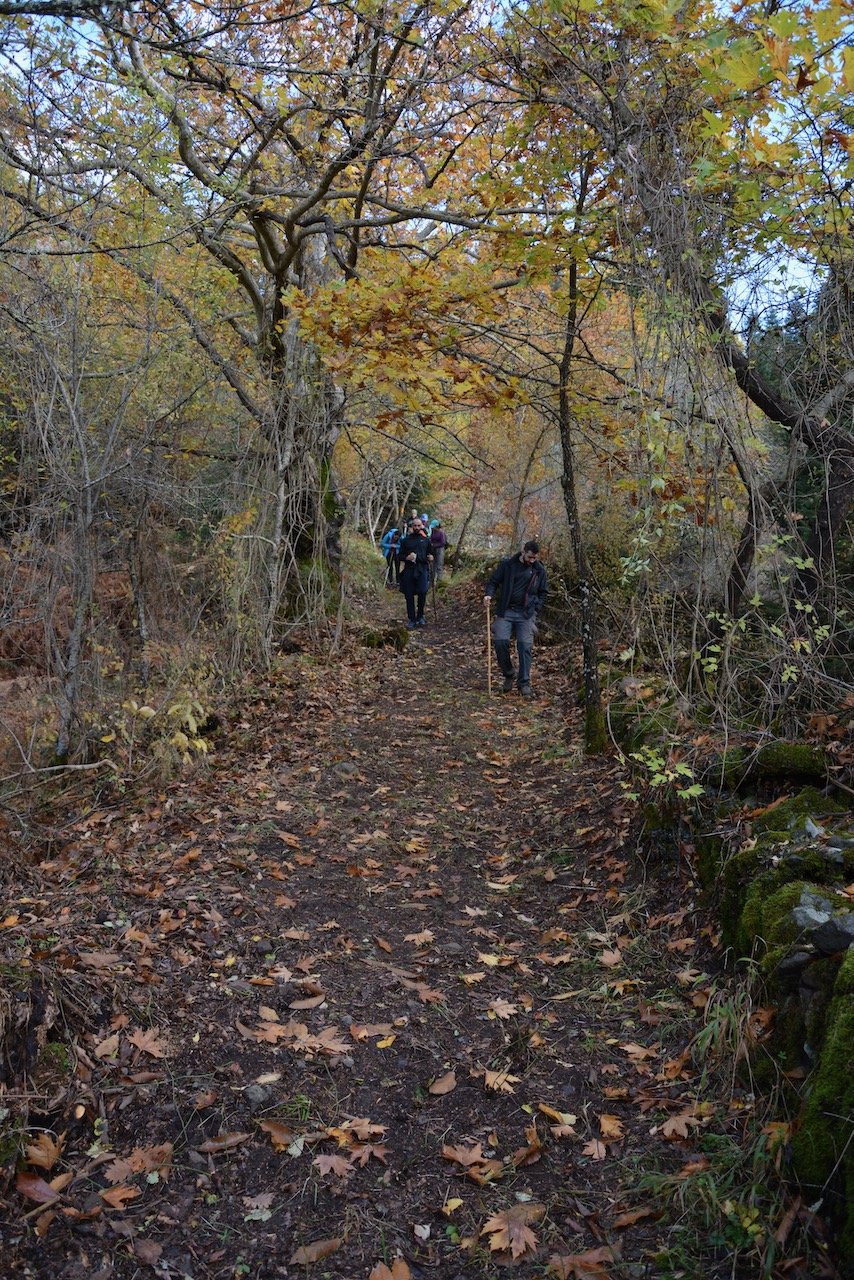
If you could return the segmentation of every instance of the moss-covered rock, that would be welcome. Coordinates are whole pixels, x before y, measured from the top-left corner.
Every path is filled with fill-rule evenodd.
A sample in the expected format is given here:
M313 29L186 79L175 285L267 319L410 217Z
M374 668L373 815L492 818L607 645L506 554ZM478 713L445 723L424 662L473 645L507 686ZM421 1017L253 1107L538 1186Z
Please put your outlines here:
M400 623L390 623L382 627L367 628L361 632L359 639L362 646L371 649L392 648L399 652L405 648L409 639L409 633L404 625Z
M742 744L735 744L728 747L712 760L704 775L707 784L737 790L748 783L778 779L814 782L820 781L827 777L828 759L823 749L806 742L777 740L753 750Z
M809 1079L807 1099L798 1129L792 1140L792 1159L794 1171L801 1182L809 1188L811 1197L823 1194L840 1227L840 1257L851 1259L854 1255L854 1095L854 998L847 990L842 994L835 994L827 1012L821 1053L815 1070ZM844 986L850 982L851 974L846 970Z
M814 787L808 787L755 817L752 822L754 833L773 830L778 831L790 831L794 828L803 826L808 817L818 823L831 816L844 812L842 806L825 796Z

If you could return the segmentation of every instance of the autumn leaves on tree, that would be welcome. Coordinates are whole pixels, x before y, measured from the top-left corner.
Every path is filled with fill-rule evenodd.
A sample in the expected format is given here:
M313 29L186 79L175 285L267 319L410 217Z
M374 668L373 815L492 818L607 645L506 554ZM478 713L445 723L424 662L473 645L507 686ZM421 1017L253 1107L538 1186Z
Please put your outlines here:
M624 536L622 576L645 591L674 576L665 563L677 544L697 560L696 682L705 683L711 651L756 598L757 572L771 578L784 617L777 670L800 669L821 647L854 488L848 295L849 156L843 123L853 72L844 7L832 0L807 16L750 5L519 5L495 14L456 4L310 5L299 10L150 4L107 8L7 0L3 79L4 343L12 376L8 407L10 518L68 597L49 625L64 701L61 756L73 751L82 685L93 684L79 637L96 615L100 576L118 557L127 566L142 669L165 605L139 566L158 556L180 577L184 570L159 537L163 527L190 531L197 588L171 612L185 630L201 597L215 598L233 656L269 659L294 618L320 634L334 599L344 513L374 511L373 478L395 502L419 470L458 489L460 526L470 501L506 504L507 534L518 535L523 503L534 520L567 526L583 619L589 744L603 741L597 670L597 512L610 505ZM775 259L818 273L820 300L805 303L798 379L773 374ZM755 360L740 335L746 308L751 318ZM562 485L565 515L549 501L553 484Z

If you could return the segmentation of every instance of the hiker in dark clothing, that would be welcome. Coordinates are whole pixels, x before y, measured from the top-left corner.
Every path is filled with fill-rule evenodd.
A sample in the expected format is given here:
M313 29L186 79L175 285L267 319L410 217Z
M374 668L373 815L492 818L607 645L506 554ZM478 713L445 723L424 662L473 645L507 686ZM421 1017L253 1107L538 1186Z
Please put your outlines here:
M441 521L436 521L430 532L430 539L432 552L434 559L434 577L437 582L442 579L447 540Z
M430 567L433 561L429 538L420 518L416 518L410 522L410 531L401 541L399 549L399 561L401 570L400 589L405 596L407 608L407 628L411 630L425 625L424 610L429 584Z
M518 685L520 694L527 698L534 697L530 681L533 642L537 617L543 607L547 591L547 579L544 567L539 560L539 544L535 541L527 541L519 554L501 560L487 582L484 598L485 606L499 592L493 631L497 661L504 677L503 692L510 693L517 679L510 654L510 640L515 636L518 661Z

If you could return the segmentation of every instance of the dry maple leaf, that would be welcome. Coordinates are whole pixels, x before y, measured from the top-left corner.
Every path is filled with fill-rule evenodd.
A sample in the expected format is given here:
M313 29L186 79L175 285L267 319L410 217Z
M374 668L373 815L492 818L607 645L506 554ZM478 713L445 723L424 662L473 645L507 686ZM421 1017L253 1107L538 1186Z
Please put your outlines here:
M419 932L405 935L404 941L410 942L419 947L426 946L434 941L434 933L428 928Z
M369 1141L372 1136L384 1136L387 1126L373 1123L368 1118L358 1117L352 1117L342 1123L341 1128L350 1132L358 1139L363 1142Z
M465 1167L484 1162L486 1158L483 1154L482 1143L478 1142L474 1146L470 1147L443 1145L442 1150L443 1157Z
M490 1002L489 1009L498 1019L507 1019L518 1012L518 1006L500 997Z
M156 1030L138 1028L128 1038L130 1042L142 1052L158 1059L164 1058L168 1052L168 1045Z
M677 1138L687 1138L689 1134L689 1126L698 1126L700 1122L692 1110L687 1110L667 1119L660 1128L661 1136L667 1140L673 1140Z
M290 1258L291 1265L308 1265L329 1256L338 1250L343 1242L342 1238L330 1238L316 1241L304 1246L297 1248Z
M634 1061L641 1061L658 1056L659 1050L653 1046L643 1046L633 1042L619 1045L619 1047Z
M606 949L599 955L599 962L606 967L613 967L619 964L622 960L622 953L618 948L613 949Z
M527 1252L535 1250L537 1246L537 1237L528 1224L539 1221L545 1212L545 1205L536 1203L515 1205L492 1216L483 1226L480 1235L489 1235L490 1250L495 1251L510 1251L512 1258L517 1259Z
M64 1132L56 1139L50 1134L43 1132L36 1137L35 1141L26 1147L25 1158L29 1163L47 1171L51 1170L56 1163L63 1149L66 1133Z
M599 1116L600 1129L603 1138L610 1140L616 1140L621 1138L624 1134L624 1125L616 1115L605 1113Z
M582 1153L588 1156L594 1161L601 1161L605 1159L607 1153L605 1145L597 1139L593 1139L582 1147Z
M119 1209L123 1208L125 1204L141 1195L141 1190L137 1186L119 1185L106 1190L102 1190L99 1194L100 1198L110 1207Z
M348 1178L353 1174L353 1168L351 1162L342 1156L335 1154L319 1154L312 1162L318 1169L322 1178L330 1174L342 1178Z
M396 1258L390 1268L383 1262L378 1263L369 1274L368 1280L411 1280L411 1271L403 1258Z
M386 1157L390 1149L387 1146L367 1143L365 1144L357 1144L352 1149L352 1162L362 1167L366 1165L371 1157L379 1160L382 1164L387 1164Z
M486 1069L482 1072L486 1088L495 1092L510 1093L515 1092L513 1085L520 1082L522 1078L505 1071L494 1071Z

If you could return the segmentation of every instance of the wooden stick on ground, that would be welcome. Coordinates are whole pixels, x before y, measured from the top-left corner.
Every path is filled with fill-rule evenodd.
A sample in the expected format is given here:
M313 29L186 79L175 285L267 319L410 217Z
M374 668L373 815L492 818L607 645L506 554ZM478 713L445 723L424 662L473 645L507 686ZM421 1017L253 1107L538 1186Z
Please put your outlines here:
M492 655L491 632L491 602L487 599L486 610L487 644L487 659L488 693L490 697L492 694Z

